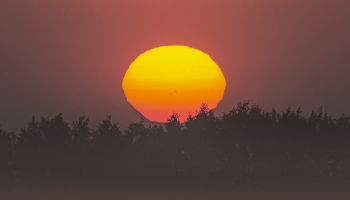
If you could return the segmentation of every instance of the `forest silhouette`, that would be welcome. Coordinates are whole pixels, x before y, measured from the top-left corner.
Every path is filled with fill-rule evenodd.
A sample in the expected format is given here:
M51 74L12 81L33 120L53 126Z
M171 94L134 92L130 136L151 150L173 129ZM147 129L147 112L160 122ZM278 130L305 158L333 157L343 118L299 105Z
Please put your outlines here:
M187 182L234 184L274 182L283 180L294 181L349 181L350 155L350 117L343 115L339 118L334 119L320 108L316 112L312 111L309 116L302 116L300 108L295 111L290 108L278 113L274 108L271 112L265 112L256 104L250 106L249 101L239 102L233 109L219 117L215 116L213 110L209 110L206 103L202 103L196 115L189 115L185 123L180 123L179 116L175 113L170 116L164 125L147 126L143 117L139 122L130 123L125 131L121 131L117 124L112 122L112 117L108 116L94 128L89 128L89 118L81 117L77 121L73 121L71 125L63 119L62 112L53 118L43 117L37 120L34 116L26 127L21 128L20 134L0 130L0 178L1 184L29 184L35 182L44 182L62 180L83 180L87 181L102 180L108 180L112 182L134 181Z

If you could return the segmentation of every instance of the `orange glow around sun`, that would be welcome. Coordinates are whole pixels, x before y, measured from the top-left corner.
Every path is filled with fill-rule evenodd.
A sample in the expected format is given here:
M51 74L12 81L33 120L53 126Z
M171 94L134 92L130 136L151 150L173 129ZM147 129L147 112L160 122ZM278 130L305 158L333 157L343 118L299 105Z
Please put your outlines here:
M138 56L130 66L124 77L122 86L128 102L145 117L151 121L164 122L174 113L178 113L181 122L185 121L189 113L195 115L202 102L207 102L209 109L214 109L223 97L224 91L226 86L226 82L221 70L217 64L206 54L199 50L184 46L164 46L152 49Z

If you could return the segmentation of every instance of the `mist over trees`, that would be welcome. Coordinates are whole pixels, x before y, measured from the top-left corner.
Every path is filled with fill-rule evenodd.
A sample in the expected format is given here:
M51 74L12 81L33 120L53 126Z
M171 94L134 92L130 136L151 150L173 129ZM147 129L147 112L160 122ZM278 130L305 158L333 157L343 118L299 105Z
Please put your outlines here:
M168 117L168 121L163 125L146 126L144 118L130 124L125 131L121 131L116 123L112 123L112 117L108 116L104 119L94 128L89 128L89 118L81 117L70 124L64 120L61 113L52 118L44 117L37 119L33 117L26 127L23 127L18 135L0 130L0 182L7 184L24 184L35 181L65 179L87 180L106 179L113 181L137 180L160 181L199 181L211 183L241 183L252 182L261 183L280 180L339 181L348 181L350 172L350 117L343 115L339 118L334 119L320 107L317 111L312 111L309 116L303 116L300 107L295 111L289 108L281 112L274 110L265 113L257 104L251 105L247 101L237 103L236 107L218 117L208 107L206 103L202 103L196 115L189 115L184 123L179 123L179 116L175 113Z

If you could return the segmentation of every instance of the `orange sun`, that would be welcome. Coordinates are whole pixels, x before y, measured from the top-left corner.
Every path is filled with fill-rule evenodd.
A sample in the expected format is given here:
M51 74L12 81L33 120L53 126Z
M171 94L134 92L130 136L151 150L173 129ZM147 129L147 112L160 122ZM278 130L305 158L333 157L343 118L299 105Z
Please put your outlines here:
M186 120L189 113L195 114L202 102L206 102L211 110L215 108L222 98L226 86L226 82L221 70L217 64L206 54L199 50L184 46L164 46L152 49L138 56L130 66L125 75L123 81L122 86L128 102L145 117L152 121L162 122L166 122L172 113L178 113L181 121Z

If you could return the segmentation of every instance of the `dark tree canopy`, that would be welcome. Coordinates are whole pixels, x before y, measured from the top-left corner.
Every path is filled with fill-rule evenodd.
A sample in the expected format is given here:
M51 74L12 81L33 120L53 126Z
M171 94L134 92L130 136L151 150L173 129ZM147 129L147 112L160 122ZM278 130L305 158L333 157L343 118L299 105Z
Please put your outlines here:
M237 106L217 117L204 101L195 115L189 115L185 123L180 123L178 113L173 113L164 125L147 126L145 118L130 124L125 131L121 131L117 124L112 122L112 117L108 115L95 127L89 128L89 118L81 117L77 121L73 121L71 125L63 119L62 113L50 119L43 117L38 121L33 117L26 127L23 127L18 135L0 130L0 178L4 181L32 180L65 178L70 179L95 178L119 180L131 179L138 180L144 179L175 180L203 180L203 176L209 182L213 180L234 182L257 181L266 177L278 179L282 177L291 179L330 180L347 180L350 163L350 118L345 115L335 119L320 107L317 111L312 111L309 116L303 116L300 108L294 110L290 107L278 113L274 108L271 112L264 112L258 104L250 105L250 101L238 102Z

